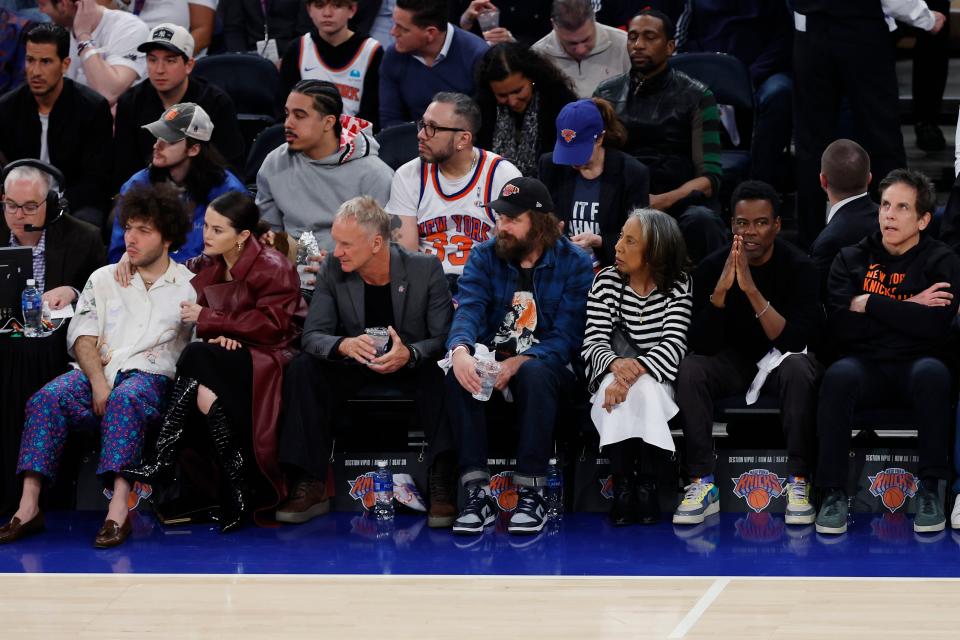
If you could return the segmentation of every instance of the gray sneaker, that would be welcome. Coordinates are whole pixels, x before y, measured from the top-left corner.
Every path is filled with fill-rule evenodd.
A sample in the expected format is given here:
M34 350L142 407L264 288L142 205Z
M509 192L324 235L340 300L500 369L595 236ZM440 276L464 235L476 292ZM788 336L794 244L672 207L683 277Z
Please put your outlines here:
M921 487L916 494L916 513L914 521L914 532L922 533L938 532L944 530L946 521L945 513L943 505L938 494Z
M713 476L702 478L691 478L691 483L685 487L685 496L675 511L672 520L673 524L698 524L703 523L706 517L719 512L719 489L713 484Z
M494 523L497 515L497 511L493 501L485 487L478 484L472 484L465 488L467 493L465 505L453 525L452 530L454 534L471 535L482 533L486 527Z
M844 534L847 530L848 502L844 491L834 489L828 494L823 501L816 519L816 532L823 534Z
M806 525L813 524L816 519L816 511L809 501L809 485L804 477L792 477L786 488L787 498L787 504L785 512L785 523L789 525Z

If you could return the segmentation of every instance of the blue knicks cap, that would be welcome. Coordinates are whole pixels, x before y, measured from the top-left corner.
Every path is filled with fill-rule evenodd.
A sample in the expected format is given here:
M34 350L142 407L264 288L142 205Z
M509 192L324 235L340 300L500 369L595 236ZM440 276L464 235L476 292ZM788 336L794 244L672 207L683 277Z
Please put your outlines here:
M584 165L589 161L596 140L604 131L604 123L598 107L590 99L582 99L566 105L560 112L556 120L557 137L553 153L553 160L554 164L571 165Z

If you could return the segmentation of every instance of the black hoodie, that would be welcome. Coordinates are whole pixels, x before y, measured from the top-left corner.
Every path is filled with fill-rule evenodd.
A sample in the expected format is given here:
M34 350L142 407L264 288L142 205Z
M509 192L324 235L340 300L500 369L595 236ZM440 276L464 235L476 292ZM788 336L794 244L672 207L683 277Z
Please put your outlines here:
M834 356L857 355L880 361L905 361L927 356L934 357L952 365L954 357L948 343L960 300L960 258L941 242L924 236L916 246L900 256L890 255L883 246L881 232L875 232L855 245L842 249L832 264L827 289L828 334ZM948 282L954 298L947 307L930 307L907 300L938 282ZM870 294L864 314L848 310L851 300L862 294Z

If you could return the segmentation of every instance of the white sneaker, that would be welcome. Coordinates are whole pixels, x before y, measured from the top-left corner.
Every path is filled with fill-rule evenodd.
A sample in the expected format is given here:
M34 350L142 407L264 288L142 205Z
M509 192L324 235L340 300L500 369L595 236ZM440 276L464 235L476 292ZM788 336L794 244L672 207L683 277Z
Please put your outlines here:
M809 501L809 485L803 477L795 477L791 476L786 488L787 498L787 504L785 512L785 523L789 525L806 525L813 524L816 519L816 511Z
M950 517L951 527L954 529L960 529L960 494L958 494L955 499L955 501L952 512Z

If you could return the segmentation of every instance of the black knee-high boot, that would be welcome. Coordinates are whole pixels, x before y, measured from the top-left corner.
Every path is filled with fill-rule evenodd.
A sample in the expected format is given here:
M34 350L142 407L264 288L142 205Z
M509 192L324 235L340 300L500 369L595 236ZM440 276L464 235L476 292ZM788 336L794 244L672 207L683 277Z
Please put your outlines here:
M237 443L230 421L218 399L213 403L207 416L207 422L215 454L223 475L222 481L224 488L220 516L220 529L223 534L241 527L249 512L249 503L243 455Z
M196 405L198 381L192 378L178 377L175 382L157 439L153 460L145 460L138 466L123 470L120 474L132 483L138 481L148 484L170 481L179 448L179 443L184 433L186 419Z

